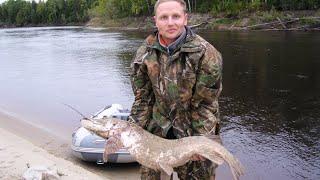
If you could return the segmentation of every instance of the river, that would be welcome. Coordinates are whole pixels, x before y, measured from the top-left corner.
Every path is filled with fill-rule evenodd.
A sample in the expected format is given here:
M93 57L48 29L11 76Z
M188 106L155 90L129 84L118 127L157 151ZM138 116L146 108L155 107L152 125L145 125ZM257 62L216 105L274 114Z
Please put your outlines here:
M223 91L220 100L222 128L221 132L224 144L227 148L239 158L246 168L246 173L243 179L255 180L260 179L320 179L320 70L320 33L314 32L200 32L202 36L210 42L222 53L224 61L223 80ZM79 124L80 116L63 104L69 104L88 116L94 113L108 104L119 103L129 109L134 99L132 92L129 78L130 70L130 61L146 34L145 32L120 32L80 27L51 27L49 28L26 28L0 29L0 111L28 122L67 139L71 138L71 133ZM219 173L226 174L231 173L223 168Z

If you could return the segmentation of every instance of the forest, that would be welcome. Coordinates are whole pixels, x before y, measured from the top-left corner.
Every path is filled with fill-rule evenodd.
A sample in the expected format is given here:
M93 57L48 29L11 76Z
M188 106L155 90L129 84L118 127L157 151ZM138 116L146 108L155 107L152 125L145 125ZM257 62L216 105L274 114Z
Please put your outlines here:
M51 0L35 2L37 1L14 0L7 0L0 5L0 27L4 25L15 26L57 25L80 24L87 22L90 18L99 17L114 19L127 17L148 16L153 15L153 7L156 1L157 0ZM235 16L244 11L249 12L275 10L280 11L313 10L319 9L320 5L320 0L185 0L189 13L208 13L213 15L222 13L230 17Z

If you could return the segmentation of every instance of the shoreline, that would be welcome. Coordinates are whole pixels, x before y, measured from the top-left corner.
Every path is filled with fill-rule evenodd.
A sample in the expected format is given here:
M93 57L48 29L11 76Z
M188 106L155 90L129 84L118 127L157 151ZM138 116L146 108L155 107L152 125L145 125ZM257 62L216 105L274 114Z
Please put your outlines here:
M228 31L320 31L320 10L309 10L307 11L259 11L251 13L243 13L235 17L227 17L226 15L220 14L214 16L209 14L192 13L188 14L188 25L201 30ZM151 31L156 28L152 17L142 16L138 17L128 17L117 19L111 19L100 17L93 17L84 25L87 27L101 27L116 30L126 30Z
M54 164L59 172L68 176L62 176L61 179L123 179L133 180L139 178L139 166L137 163L125 164L113 164L109 163L102 165L97 165L96 163L86 162L76 158L72 155L71 144L71 137L68 139L57 136L46 130L35 126L21 119L15 117L6 112L0 110L0 172L0 179L21 179L23 174L27 169L27 163L32 167L41 165L42 166L52 167Z
M209 14L190 13L188 16L188 25L201 30L228 31L316 31L320 31L320 10L282 11L259 11L251 13L241 13L236 17L228 17L222 13L214 16ZM77 26L82 26L92 28L105 28L109 30L130 31L151 31L156 28L152 16L139 16L137 17L127 17L116 19L111 19L104 17L92 17L88 22L82 23L58 24L54 25L46 24L28 24L24 26L19 26L4 24L0 24L0 29L11 28L41 27Z
M63 144L59 146L56 145L64 141L62 141L57 139L53 136L44 132L39 129L7 115L0 112L0 152L0 179L21 179L23 174L28 168L27 166L34 167L38 166L47 167L56 167L59 173L63 174L60 179L102 179L101 177L71 161L67 160L60 155L55 155L64 149L66 149L67 145ZM47 148L52 148L51 152L46 151Z
M67 26L83 26L87 23L77 23L61 24L28 24L23 26L19 26L10 24L5 24L0 22L0 29L4 29L19 28L37 27L58 27L62 26L60 27Z
M0 143L1 141L0 150L0 157L1 161L0 166L0 179L22 179L22 175L28 168L28 166L33 167L53 167L57 168L59 174L62 174L61 179L98 179L102 179L101 177L73 163L62 158L56 157L26 140L0 127Z
M69 150L71 139L70 140L61 136L56 135L51 132L50 131L50 130L43 127L40 127L28 122L18 118L11 114L2 110L0 110L0 128L1 128L19 137L24 139L41 148L44 149L54 155L68 160L69 156L65 157L65 155ZM58 149L55 147L59 147Z

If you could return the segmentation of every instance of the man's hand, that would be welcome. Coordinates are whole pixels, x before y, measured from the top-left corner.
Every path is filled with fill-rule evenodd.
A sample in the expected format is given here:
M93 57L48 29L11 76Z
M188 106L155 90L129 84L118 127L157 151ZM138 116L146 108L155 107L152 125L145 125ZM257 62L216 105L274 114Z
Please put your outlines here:
M204 161L207 159L202 156L197 154L196 154L194 154L191 158L192 161Z

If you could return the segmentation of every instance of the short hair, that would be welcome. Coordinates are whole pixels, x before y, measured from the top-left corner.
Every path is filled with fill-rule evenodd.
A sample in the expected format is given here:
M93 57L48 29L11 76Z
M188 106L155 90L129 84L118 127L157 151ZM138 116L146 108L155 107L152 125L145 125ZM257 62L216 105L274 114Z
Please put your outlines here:
M157 0L157 1L154 6L154 13L156 16L156 11L158 7L161 3L167 2L171 2L171 1L179 3L183 8L183 10L186 14L187 10L186 4L184 0Z

